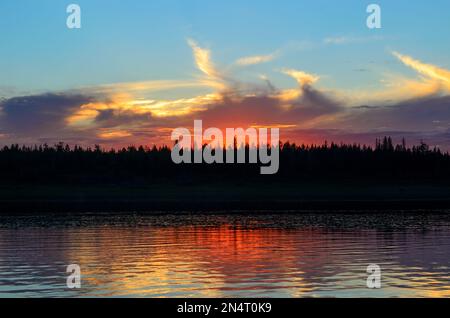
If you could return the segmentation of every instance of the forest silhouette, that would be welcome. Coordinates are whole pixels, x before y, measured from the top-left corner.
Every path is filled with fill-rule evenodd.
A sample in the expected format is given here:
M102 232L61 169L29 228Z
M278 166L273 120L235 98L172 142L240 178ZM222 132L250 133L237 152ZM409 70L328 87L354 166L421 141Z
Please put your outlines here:
M89 185L100 184L140 184L163 183L188 184L243 182L264 182L277 181L285 183L358 182L428 184L450 184L450 156L448 152L443 152L437 148L432 149L424 143L408 148L405 141L400 144L394 144L389 136L376 141L375 147L356 144L345 144L325 143L321 145L297 145L293 143L280 143L280 170L275 176L260 175L260 164L174 164L171 159L171 149L166 146L158 147L130 146L126 148L105 150L98 145L92 148L74 147L61 143L54 145L27 146L11 145L0 148L0 157L1 185L45 184L85 184ZM245 145L247 157L250 149Z

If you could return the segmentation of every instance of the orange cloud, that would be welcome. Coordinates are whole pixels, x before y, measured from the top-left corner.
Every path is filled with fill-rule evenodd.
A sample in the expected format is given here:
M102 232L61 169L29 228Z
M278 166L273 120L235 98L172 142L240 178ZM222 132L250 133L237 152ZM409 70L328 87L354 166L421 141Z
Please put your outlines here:
M125 91L130 93L135 92L142 92L140 91L149 92L171 90L181 88L190 88L210 86L203 81L199 80L156 80L154 81L128 82L122 83L107 84L92 88L87 89L96 92L114 93L117 92L121 92Z
M419 73L419 78L410 78L396 74L384 74L383 88L374 90L333 91L315 87L321 76L292 68L281 69L283 73L293 78L298 85L280 89L265 76L259 76L265 84L241 81L232 75L232 66L224 73L216 67L211 57L211 51L201 47L193 40L188 40L197 67L201 73L199 77L187 80L165 80L110 84L79 90L81 97L77 98L54 95L35 96L0 101L3 123L9 120L12 124L5 127L37 127L49 130L49 136L55 136L54 129L63 129L65 133L73 133L107 140L112 143L121 138L125 141L144 140L149 137L162 139L171 132L169 128L192 124L193 119L203 119L211 127L278 127L288 131L296 129L361 129L378 129L385 126L411 128L396 111L392 117L393 108L383 111L383 106L395 106L405 101L409 101L400 107L405 113L415 100L450 91L450 75L449 71L396 52L392 53L402 62ZM208 87L212 91L199 93L193 96L166 98L151 96L152 91L170 91L190 87ZM440 129L447 129L448 125L443 118L439 105L433 105L434 113L426 116L427 122L422 124L423 129L433 129L438 120ZM270 61L275 55L246 56L232 65L254 65ZM30 119L21 115L21 108L35 109L34 125L16 123L28 123ZM416 126L426 119L424 113L417 119L410 113L408 121ZM56 128L40 122L50 117ZM419 113L421 108L414 105L414 112ZM387 125L388 116L395 118ZM55 114L55 106L61 107ZM421 102L424 107L429 104Z
M98 134L98 138L99 137L103 139L112 139L123 138L132 136L131 132L118 130L118 131L103 132Z
M214 65L211 60L211 54L209 50L199 47L197 43L193 40L192 39L188 39L188 43L191 47L194 53L194 57L196 62L197 67L205 74L211 77L218 77L218 73Z
M439 82L448 90L450 90L450 71L436 66L431 64L427 64L413 58L409 56L400 54L400 53L394 51L392 54L396 57L403 63L416 71L427 78L435 80Z
M283 73L290 76L296 80L301 87L305 86L306 85L311 85L317 82L320 78L318 75L306 73L307 72L291 69L286 69L282 71L284 72Z

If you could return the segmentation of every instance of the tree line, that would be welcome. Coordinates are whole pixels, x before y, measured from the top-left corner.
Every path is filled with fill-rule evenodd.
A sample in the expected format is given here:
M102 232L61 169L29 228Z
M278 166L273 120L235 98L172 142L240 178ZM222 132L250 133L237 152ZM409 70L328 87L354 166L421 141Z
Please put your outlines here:
M444 184L450 184L450 154L437 148L432 149L424 142L409 148L404 140L399 144L394 144L389 136L376 141L375 147L365 145L326 143L319 145L299 145L288 142L280 144L278 149L272 149L280 152L280 168L278 174L271 176L260 176L260 164L173 164L171 157L171 149L166 146L159 147L131 146L120 149L103 149L99 146L91 147L70 146L63 143L52 145L20 146L16 144L0 148L0 184L125 184L132 185L147 184L155 182L184 184L238 182L266 182L279 181L289 183L326 182L373 182L390 183L394 182ZM248 156L250 148L247 144L245 149Z

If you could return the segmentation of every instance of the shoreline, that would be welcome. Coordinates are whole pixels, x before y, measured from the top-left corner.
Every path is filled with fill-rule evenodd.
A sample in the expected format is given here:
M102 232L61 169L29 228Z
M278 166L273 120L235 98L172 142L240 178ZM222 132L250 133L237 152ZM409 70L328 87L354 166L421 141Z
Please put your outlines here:
M405 211L439 209L450 209L450 186L411 185L315 184L241 184L179 185L166 183L139 186L121 185L72 186L64 185L36 186L30 185L0 186L0 214L11 213L34 213L57 212L61 213L116 212L128 213L133 212L187 212L242 211L255 212L267 211L271 212L306 211L338 211L385 210Z
M237 213L241 212L250 213L271 213L275 212L292 213L303 212L326 213L334 213L339 211L350 212L357 212L384 213L388 210L393 213L414 212L430 210L446 210L450 211L450 200L342 200L336 201L322 200L265 202L261 201L229 201L177 202L133 201L127 200L105 201L71 201L54 200L50 201L0 201L0 215L17 214L74 213L149 213L172 213L176 214L189 213Z

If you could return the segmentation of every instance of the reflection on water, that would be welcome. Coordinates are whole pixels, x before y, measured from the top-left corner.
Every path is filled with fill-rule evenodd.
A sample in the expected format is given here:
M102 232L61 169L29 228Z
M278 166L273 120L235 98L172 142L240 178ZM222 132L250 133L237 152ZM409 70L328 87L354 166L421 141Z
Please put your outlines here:
M325 214L310 213L284 214L247 214L157 215L123 214L119 215L31 216L0 216L0 296L54 296L201 297L432 297L450 297L450 213L443 211L430 213L343 213ZM66 289L66 268L67 264L80 264L82 272L82 288L78 290ZM382 288L377 290L366 289L367 266L373 263L382 267Z

